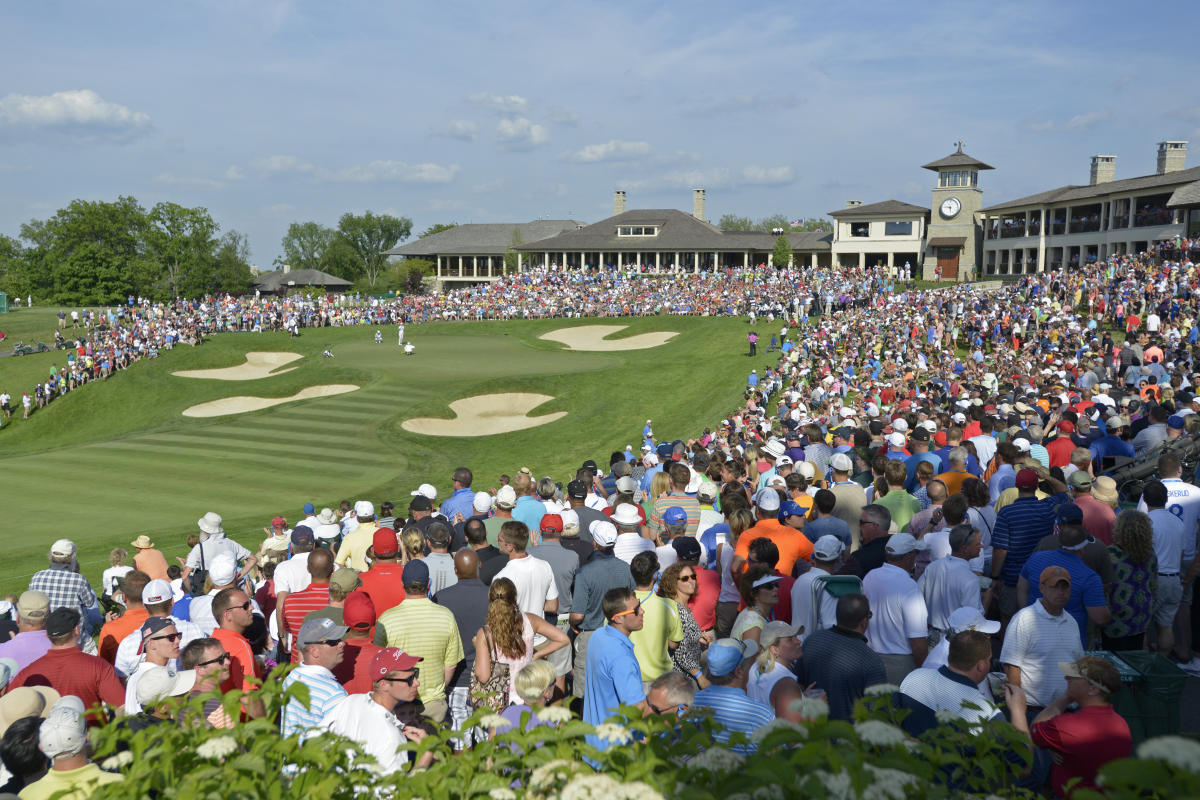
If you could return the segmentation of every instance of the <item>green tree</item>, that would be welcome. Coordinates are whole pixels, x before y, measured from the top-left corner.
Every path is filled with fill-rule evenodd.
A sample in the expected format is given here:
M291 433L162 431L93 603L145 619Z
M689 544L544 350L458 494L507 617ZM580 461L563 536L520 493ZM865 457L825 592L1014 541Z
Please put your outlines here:
M382 214L377 215L368 211L360 215L346 213L340 218L337 232L339 237L352 247L357 256L360 273L373 288L376 284L387 263L387 257L384 252L411 236L412 222L409 218Z
M425 274L420 266L412 265L408 265L405 277L405 285L404 289L406 294L415 295L419 295L424 293L424 282Z
M221 239L216 249L211 271L208 291L213 293L220 292L240 293L248 290L253 282L253 273L249 263L250 251L247 236L235 230L230 230Z
M12 295L20 295L24 297L28 292L28 281L27 266L24 250L19 240L0 234L0 289Z
M321 269L327 250L336 237L336 232L312 221L290 224L281 242L284 262L295 269Z
M318 269L332 275L357 283L363 276L363 272L361 260L355 248L344 238L336 234L322 255Z
M790 264L792 256L792 248L785 235L780 235L777 239L774 246L772 261L774 266L779 268L786 267Z
M180 296L181 283L186 282L188 286L204 285L207 277L211 272L219 227L205 207L185 208L172 202L159 202L149 213L146 234L150 252L162 267L170 297ZM186 280L191 273L191 280Z
M515 273L519 270L520 256L516 249L524 243L519 228L514 227L509 245L506 249L504 255L505 274L510 274Z
M441 223L432 225L420 234L418 238L424 238L457 227L459 223L454 223L444 224Z
M832 223L827 220L818 218L806 218L801 221L801 225L797 226L792 226L791 230L794 232L826 232L830 233L834 231Z
M748 217L743 217L732 214L725 214L720 217L717 227L722 230L729 231L753 231L758 229L753 221Z

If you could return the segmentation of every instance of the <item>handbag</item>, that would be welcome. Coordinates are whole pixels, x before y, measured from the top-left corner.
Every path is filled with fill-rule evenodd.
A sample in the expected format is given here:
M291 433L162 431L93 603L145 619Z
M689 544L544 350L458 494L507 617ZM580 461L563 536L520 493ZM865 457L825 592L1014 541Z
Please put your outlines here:
M509 705L510 665L498 662L496 650L487 627L485 625L484 632L489 654L491 655L491 671L487 681L480 681L473 671L469 686L469 701L472 708L476 710L486 709L498 713Z
M199 569L192 571L189 576L189 592L194 597L198 597L204 595L205 591L205 583L208 576L208 571L206 567L203 547L201 543L196 546L199 548L201 565Z

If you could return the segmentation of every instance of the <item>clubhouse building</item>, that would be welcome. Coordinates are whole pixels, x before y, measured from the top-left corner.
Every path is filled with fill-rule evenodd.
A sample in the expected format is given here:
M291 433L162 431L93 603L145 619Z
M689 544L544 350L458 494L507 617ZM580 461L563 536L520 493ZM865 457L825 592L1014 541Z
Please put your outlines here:
M1187 142L1166 140L1158 144L1156 174L1115 181L1115 155L1093 156L1088 186L1068 185L984 208L978 174L993 167L963 152L961 141L954 153L922 166L937 174L929 208L892 199L866 204L853 200L829 214L835 231L785 234L792 251L790 265L817 267L887 266L927 280L964 280L1002 278L1085 264L1114 255L1151 249L1161 241L1200 236L1200 168L1185 168ZM694 189L691 215L676 209L627 209L626 191L615 191L612 217L590 224L569 220L540 220L526 223L464 224L386 251L391 256L434 261L436 279L443 288L496 281L514 268L592 269L607 265L649 273L696 272L774 264L773 253L780 232L724 231L706 220L706 190Z

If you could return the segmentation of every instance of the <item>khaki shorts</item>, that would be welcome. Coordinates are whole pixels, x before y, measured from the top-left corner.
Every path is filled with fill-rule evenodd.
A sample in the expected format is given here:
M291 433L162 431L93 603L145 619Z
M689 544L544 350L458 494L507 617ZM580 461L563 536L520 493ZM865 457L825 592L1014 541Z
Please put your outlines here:
M1160 574L1157 578L1157 588L1152 611L1156 624L1162 627L1168 627L1172 625L1180 606L1182 598L1182 586L1179 575L1168 576Z

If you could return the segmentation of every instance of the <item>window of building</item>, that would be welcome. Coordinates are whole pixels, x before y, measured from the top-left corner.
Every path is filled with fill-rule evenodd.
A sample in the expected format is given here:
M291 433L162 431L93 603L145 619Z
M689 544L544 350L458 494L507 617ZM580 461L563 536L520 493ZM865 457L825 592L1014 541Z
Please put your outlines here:
M868 222L852 222L850 225L850 233L851 237L865 238L870 236L870 226Z
M657 236L657 226L622 226L618 228L618 236L624 237L637 236Z
M910 221L889 221L885 223L885 236L908 236L912 235L912 227L913 223Z
M948 170L939 173L939 186L943 188L966 187L976 187L978 184L978 172L971 170Z

